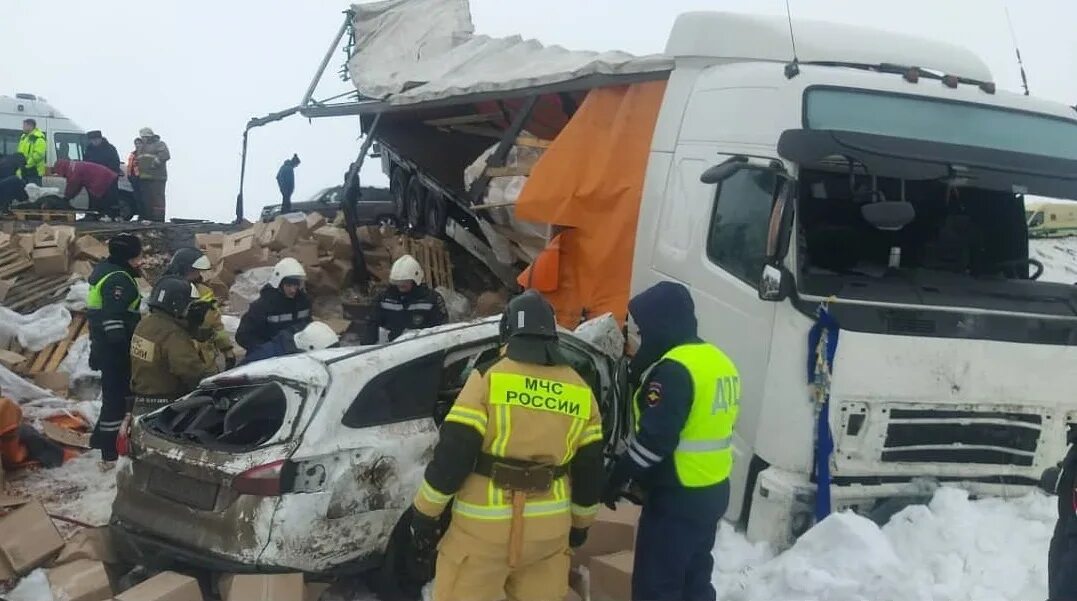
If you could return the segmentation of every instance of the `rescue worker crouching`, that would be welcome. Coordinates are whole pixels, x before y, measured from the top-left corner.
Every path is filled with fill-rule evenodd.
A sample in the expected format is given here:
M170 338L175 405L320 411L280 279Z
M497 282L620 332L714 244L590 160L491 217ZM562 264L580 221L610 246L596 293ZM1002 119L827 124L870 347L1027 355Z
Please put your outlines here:
M87 316L90 326L91 351L90 366L102 372L102 408L90 441L91 447L100 450L102 470L113 467L118 457L116 439L129 408L131 371L130 346L133 334L141 318L140 312L141 296L135 279L141 276L139 269L142 246L139 237L124 233L115 236L108 241L109 257L96 265L89 278L90 288L87 297Z
M204 364L186 322L188 307L199 298L198 290L186 280L166 275L158 281L147 302L151 313L138 324L131 342L132 388L135 398L133 414L137 416L157 409L194 390L202 379L218 371Z
M208 369L219 370L221 362L226 370L235 367L237 361L232 340L225 329L213 290L203 283L203 274L213 268L209 259L202 251L195 248L181 248L175 252L165 274L184 279L194 285L198 289L199 297L188 310L188 320L193 335L197 342L199 352Z
M505 344L503 356L488 367L473 370L442 425L440 438L413 507L412 536L421 557L437 545L441 514L453 498L452 522L438 548L433 601L533 601L561 600L567 592L571 547L582 545L597 512L603 477L603 436L599 408L590 388L560 355L553 310L537 292L530 291L510 301L501 321L501 340Z
M444 299L436 292L423 283L424 274L419 262L410 255L403 255L395 261L390 270L390 286L376 300L373 313L368 321L368 331L362 342L369 344L376 343L379 338L379 327L388 330L388 341L394 340L408 330L415 330L433 327L447 323L448 314Z
M339 337L330 326L322 322L314 321L302 330L293 334L289 331L283 331L268 342L247 353L241 364L244 365L249 363L298 353L302 353L334 347L339 344Z
M630 480L640 485L645 496L638 529L632 583L632 598L641 600L714 601L716 594L712 584L713 560L712 554L718 523L728 507L729 481L733 460L731 442L740 402L740 382L736 366L722 351L698 338L694 304L688 290L679 284L663 281L638 295L629 302L629 314L639 329L641 344L630 366L630 382L639 384L633 402L636 433L626 452L617 460L602 499L612 507Z
M235 336L237 343L249 352L270 341L278 334L284 331L295 333L311 323L311 302L303 287L306 276L305 270L295 258L284 258L276 264L269 280L241 320Z

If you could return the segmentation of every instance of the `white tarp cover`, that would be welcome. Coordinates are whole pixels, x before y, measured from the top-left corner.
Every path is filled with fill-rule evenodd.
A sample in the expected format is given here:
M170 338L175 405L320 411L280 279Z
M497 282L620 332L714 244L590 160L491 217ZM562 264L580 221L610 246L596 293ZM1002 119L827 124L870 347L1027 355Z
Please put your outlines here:
M401 106L472 94L518 90L564 82L592 75L624 75L668 71L672 69L672 59L659 55L636 57L620 51L598 52L568 50L515 36L502 38L475 35L468 0L385 0L354 5L355 52L348 66L352 81L361 95Z

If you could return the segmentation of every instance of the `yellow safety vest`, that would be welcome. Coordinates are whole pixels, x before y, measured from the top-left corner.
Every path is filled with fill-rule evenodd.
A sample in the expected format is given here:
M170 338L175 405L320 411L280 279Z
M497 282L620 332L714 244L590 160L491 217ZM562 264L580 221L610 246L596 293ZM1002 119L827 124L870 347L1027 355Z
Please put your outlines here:
M137 291L138 288L136 280L126 271L121 269L109 273L103 276L97 283L90 287L87 296L87 310L99 310L103 308L103 289L104 285L109 278L116 274L121 274L128 278ZM140 309L141 301L141 295L137 294L135 298L128 306L128 311L137 313Z
M691 376L694 394L690 411L680 437L680 441L673 455L673 462L678 479L683 486L693 488L710 486L726 480L731 473L733 463L732 436L739 409L741 391L739 374L733 362L718 348L706 343L693 343L675 347L664 355L661 360L672 360L684 366ZM641 408L640 391L636 391L633 406L636 428L640 427Z

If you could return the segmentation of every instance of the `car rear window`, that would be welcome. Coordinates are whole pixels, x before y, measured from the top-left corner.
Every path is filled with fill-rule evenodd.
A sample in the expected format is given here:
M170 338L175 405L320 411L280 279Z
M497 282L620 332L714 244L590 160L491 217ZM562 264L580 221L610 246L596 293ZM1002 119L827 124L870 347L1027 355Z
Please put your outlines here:
M276 381L255 384L201 389L146 418L145 425L153 431L168 438L213 448L244 449L256 448L273 439L282 428L288 414L288 399L285 389Z

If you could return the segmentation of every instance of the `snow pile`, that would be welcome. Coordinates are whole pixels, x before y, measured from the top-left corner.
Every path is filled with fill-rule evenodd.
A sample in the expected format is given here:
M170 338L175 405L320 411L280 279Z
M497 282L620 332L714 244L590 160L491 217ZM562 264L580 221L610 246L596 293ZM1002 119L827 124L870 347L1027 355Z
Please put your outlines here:
M55 601L55 598L51 591L45 570L39 569L29 574L19 582L18 586L4 597L7 601Z
M1046 268L1039 280L1070 284L1077 283L1077 237L1069 237L1067 238L1036 239L1030 240L1030 256L1042 262Z
M99 455L91 451L80 455L66 462L59 468L21 472L20 477L10 479L8 483L11 494L34 497L42 502L49 513L78 520L96 526L103 526L108 524L116 491L116 473L121 467L102 473L97 466ZM63 530L67 526L60 521L59 525Z
M848 512L832 515L801 537L791 549L771 560L765 548L753 546L723 525L717 542L715 583L721 599L740 601L763 599L778 601L866 601L880 599L895 601L930 599L941 601L1025 601L1046 598L1046 562L1048 545L1055 518L1055 500L1037 493L1013 500L991 499L971 501L966 492L952 488L941 488L928 506L914 505L898 513L882 529L867 519Z
M62 339L67 335L71 317L70 313L62 304L52 304L41 308L28 315L24 315L0 305L0 339L5 341L16 338L24 349L31 351L40 351L46 346Z

